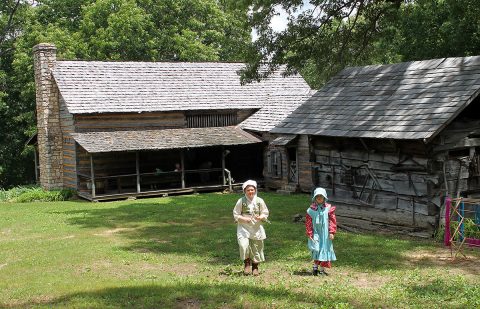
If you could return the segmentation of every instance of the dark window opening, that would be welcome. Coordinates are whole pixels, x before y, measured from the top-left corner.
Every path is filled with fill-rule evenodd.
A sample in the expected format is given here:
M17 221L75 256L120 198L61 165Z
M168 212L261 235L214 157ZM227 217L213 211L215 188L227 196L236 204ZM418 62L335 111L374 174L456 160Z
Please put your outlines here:
M186 115L187 127L190 128L219 127L232 126L237 124L236 113L226 113L224 114L198 114Z

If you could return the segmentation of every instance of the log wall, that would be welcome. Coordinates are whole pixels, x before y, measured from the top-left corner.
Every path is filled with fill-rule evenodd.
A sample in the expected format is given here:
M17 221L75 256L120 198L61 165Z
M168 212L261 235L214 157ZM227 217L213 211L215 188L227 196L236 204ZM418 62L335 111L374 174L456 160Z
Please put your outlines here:
M417 230L433 232L439 211L440 201L442 195L441 176L433 167L427 155L427 148L420 142L401 143L387 140L376 140L342 139L311 137L309 142L307 137L299 142L305 147L299 147L302 159L300 184L302 191L311 192L314 187L318 186L326 188L330 200L336 204L342 206L338 208L338 214L359 222L372 223L401 227L412 230ZM307 156L311 162L307 163ZM311 148L306 147L309 143Z
M82 115L75 115L75 132L81 132L105 131L114 130L134 130L155 129L184 128L186 125L185 117L183 112L157 112L153 113L144 113L104 114Z
M60 124L63 137L63 161L63 187L76 190L78 185L77 183L76 168L76 147L75 142L69 133L72 133L74 129L73 120L73 116L69 113L67 109L64 100L60 95Z

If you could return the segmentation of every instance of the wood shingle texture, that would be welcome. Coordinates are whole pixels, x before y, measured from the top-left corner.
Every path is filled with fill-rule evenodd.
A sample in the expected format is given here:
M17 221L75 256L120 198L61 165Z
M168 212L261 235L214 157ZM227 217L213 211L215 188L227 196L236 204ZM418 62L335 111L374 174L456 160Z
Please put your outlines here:
M346 68L334 77L321 89L273 129L271 133L320 135L318 136L403 139L421 139L427 142L433 138L480 94L480 56L472 57L447 58L400 63L396 64Z
M113 152L118 151L152 150L169 149L193 148L222 145L239 145L263 142L260 139L236 127L209 127L207 128L195 128L175 129L153 130L123 131L97 132L71 133L72 137L89 153Z
M277 92L267 98L267 104L254 114L240 124L240 127L250 130L262 132L267 132L274 128L280 121L284 119L315 93L312 89L307 91L296 91L296 93L290 93L287 91L281 92ZM303 88L297 89L302 90Z
M248 84L241 86L239 72L245 65L240 63L198 62L194 63L178 62L110 62L88 61L57 61L53 75L68 110L72 114L144 112L227 109L261 108L268 103L267 98L278 95L303 95L309 92L310 88L301 76L282 77L281 70L265 80Z

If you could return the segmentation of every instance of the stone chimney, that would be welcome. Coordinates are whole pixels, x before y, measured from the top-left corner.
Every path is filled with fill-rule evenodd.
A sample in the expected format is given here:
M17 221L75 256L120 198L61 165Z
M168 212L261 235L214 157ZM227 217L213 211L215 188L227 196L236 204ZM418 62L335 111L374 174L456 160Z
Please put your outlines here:
M63 138L60 124L59 97L59 92L52 75L52 71L56 63L56 47L51 44L41 43L33 47L36 96L37 132L39 159L40 175L40 183L42 187L49 190L63 188L63 157L62 144Z

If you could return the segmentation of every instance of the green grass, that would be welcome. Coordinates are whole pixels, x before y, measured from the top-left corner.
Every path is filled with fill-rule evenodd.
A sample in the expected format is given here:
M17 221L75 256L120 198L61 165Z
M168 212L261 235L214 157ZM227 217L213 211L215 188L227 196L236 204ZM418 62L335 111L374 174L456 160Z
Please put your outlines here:
M357 234L339 231L334 243L338 260L334 264L329 277L313 277L309 275L310 260L306 245L305 229L303 224L292 222L293 215L306 211L309 199L307 195L282 196L270 193L261 193L271 211L270 224L266 225L267 236L265 252L268 261L260 265L261 275L257 277L241 275L242 264L239 259L232 213L238 194L206 194L103 203L72 202L0 203L0 307L71 308L177 308L376 308L380 307L441 308L471 308L480 306L479 253L468 250L469 260L449 261L450 252L434 242L383 235Z

